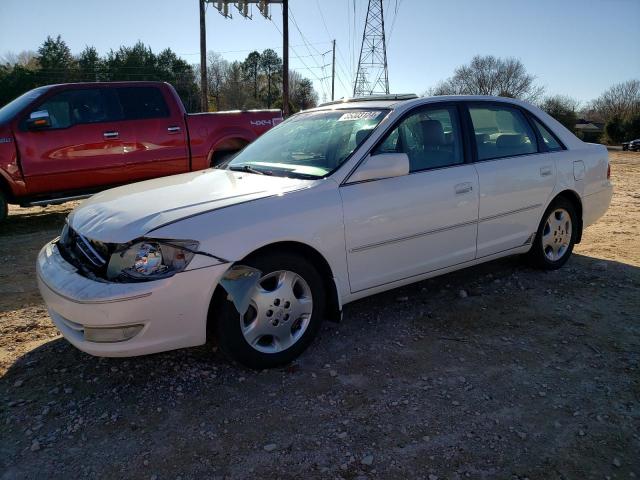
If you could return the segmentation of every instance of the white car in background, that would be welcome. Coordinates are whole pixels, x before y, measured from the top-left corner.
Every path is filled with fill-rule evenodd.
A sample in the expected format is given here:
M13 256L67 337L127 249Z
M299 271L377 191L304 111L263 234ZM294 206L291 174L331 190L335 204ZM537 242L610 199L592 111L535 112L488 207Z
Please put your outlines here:
M291 362L310 344L324 318L338 319L344 303L434 276L509 255L525 254L541 268L557 269L567 261L584 228L596 221L608 208L612 194L607 150L603 146L584 143L540 109L518 100L478 96L444 97L386 96L332 103L295 115L248 146L225 167L159 179L109 190L92 197L70 214L60 238L48 243L40 253L36 265L40 290L55 324L70 342L83 351L100 356L133 356L202 344L213 334L223 351L249 367L266 368Z

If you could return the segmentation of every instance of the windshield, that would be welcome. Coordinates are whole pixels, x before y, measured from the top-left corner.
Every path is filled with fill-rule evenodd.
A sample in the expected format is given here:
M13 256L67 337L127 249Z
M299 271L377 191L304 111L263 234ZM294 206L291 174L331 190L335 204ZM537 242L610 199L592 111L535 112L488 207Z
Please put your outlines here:
M373 109L344 109L309 112L296 115L269 131L249 145L230 162L227 168L261 174L305 178L319 178L325 176L338 168L365 139L387 114L389 110Z
M0 109L0 124L6 123L12 120L14 116L34 100L39 97L49 89L46 86L33 89L16 98L1 108Z

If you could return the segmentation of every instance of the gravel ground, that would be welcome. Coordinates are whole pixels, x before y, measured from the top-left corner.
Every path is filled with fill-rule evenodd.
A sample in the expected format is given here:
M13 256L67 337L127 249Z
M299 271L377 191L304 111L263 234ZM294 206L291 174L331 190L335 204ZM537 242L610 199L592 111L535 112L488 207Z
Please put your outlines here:
M61 338L50 322L36 288L33 263L39 247L56 234L73 204L47 208L12 209L8 222L0 229L0 478L402 478L447 479L463 478L564 479L636 478L640 473L640 240L640 153L610 152L616 193L609 214L587 230L568 265L556 272L537 272L516 259L506 259L405 287L348 305L341 324L325 323L319 337L298 362L285 369L256 372L229 363L208 346L131 359L101 359L82 354Z

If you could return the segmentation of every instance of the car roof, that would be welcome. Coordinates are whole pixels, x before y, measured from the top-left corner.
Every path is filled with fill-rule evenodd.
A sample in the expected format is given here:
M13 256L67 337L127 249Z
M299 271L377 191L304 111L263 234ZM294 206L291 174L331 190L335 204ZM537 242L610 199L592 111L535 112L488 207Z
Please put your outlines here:
M395 98L383 98L374 96L369 99L362 98L352 99L346 99L339 101L326 103L310 110L306 110L307 112L327 110L346 109L371 109L382 108L386 109L409 108L413 106L432 103L455 101L488 101L525 106L529 106L528 103L513 98L481 95L457 95L437 96L421 97L405 95L399 95Z

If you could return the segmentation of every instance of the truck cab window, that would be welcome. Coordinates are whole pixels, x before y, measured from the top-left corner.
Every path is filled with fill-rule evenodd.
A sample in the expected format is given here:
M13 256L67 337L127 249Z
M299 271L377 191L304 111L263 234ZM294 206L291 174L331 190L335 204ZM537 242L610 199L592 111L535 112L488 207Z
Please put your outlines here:
M79 90L69 90L53 96L34 109L32 113L36 111L44 111L48 112L52 129L67 128L74 125L96 123L109 120L103 97L99 89L81 89Z
M152 87L125 87L115 89L122 109L124 120L132 120L169 117L169 110L162 93L159 89Z

